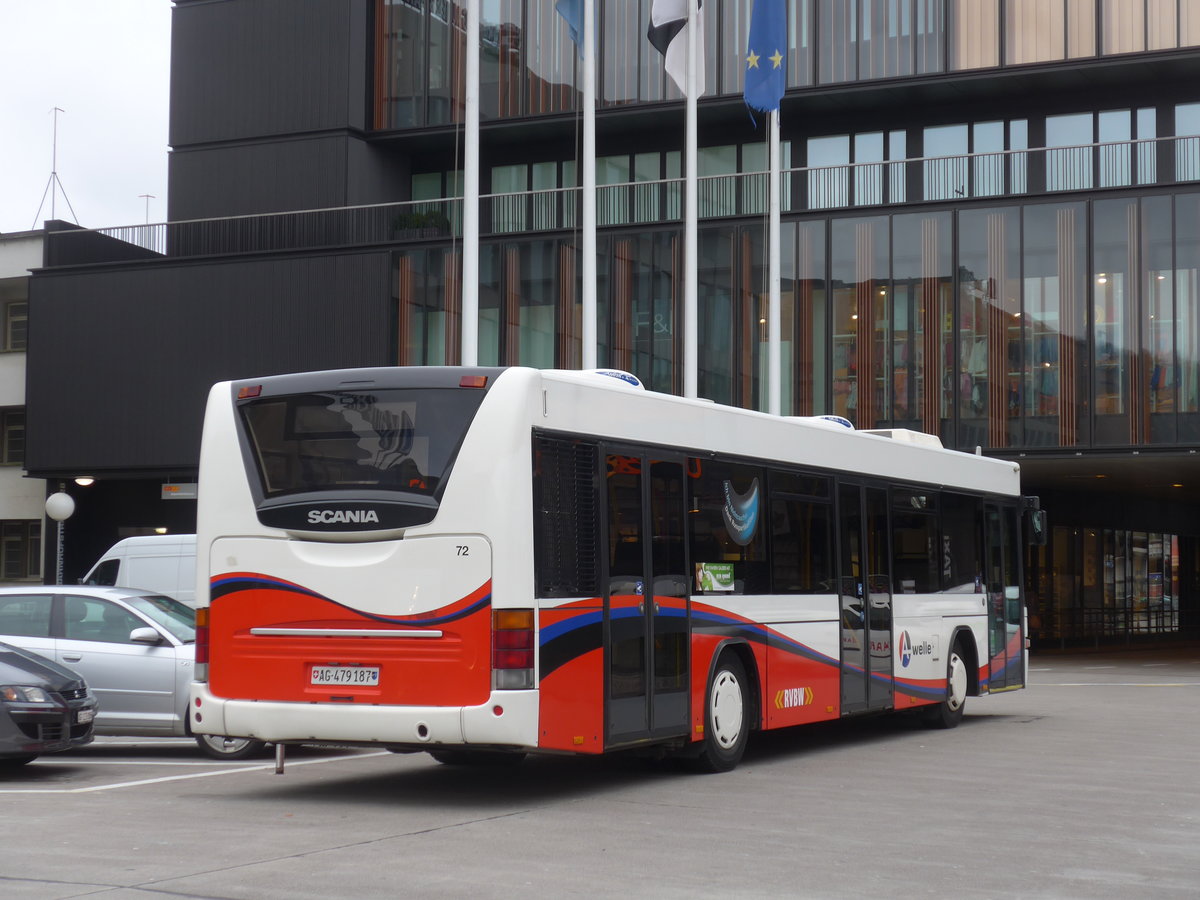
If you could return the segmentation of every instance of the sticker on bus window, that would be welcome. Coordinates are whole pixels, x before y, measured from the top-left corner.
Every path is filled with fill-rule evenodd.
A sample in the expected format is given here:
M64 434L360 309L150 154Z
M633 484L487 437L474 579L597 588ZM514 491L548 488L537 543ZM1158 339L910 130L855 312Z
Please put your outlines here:
M699 592L732 592L735 586L734 577L734 563L697 563L695 567L696 571L696 581Z

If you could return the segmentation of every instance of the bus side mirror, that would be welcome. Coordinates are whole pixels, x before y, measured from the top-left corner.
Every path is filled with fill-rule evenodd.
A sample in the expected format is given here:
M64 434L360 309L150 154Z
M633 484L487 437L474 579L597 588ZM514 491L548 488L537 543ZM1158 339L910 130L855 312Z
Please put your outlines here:
M1033 546L1045 546L1048 542L1046 511L1040 508L1039 497L1023 497L1025 524L1025 531L1027 543Z

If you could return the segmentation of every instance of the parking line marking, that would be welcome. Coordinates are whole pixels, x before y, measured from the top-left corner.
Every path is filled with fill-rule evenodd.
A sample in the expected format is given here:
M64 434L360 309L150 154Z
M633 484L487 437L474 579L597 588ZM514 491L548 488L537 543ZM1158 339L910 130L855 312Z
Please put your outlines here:
M113 784L76 788L50 789L39 788L17 789L0 789L0 794L78 794L96 792L146 785L229 774L236 774L259 771L274 771L274 762L265 765L259 764L237 768L227 768L203 772L160 777ZM292 767L340 761L349 758L363 758L388 755L391 751L379 751L348 757L344 756L295 761L286 765Z
M1114 669L1118 667L1114 665L1099 665L1097 666L1088 666L1082 667L1086 670Z
M1156 683L1134 682L1087 682L1065 683L1047 683L1037 682L1030 685L1032 687L1045 687L1049 686L1062 687L1124 687L1128 686L1133 687L1200 687L1200 682L1178 682Z
M199 761L132 760L112 760L90 759L83 757L71 757L73 758L38 759L38 765L77 766L81 765L96 766L163 766L186 767L219 766L244 766L245 763L214 760L209 762Z

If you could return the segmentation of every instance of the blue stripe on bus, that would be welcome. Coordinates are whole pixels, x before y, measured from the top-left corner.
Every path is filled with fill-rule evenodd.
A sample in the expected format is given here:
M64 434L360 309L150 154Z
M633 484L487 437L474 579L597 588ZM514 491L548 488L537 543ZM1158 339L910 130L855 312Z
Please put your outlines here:
M316 592L285 581L265 576L232 576L234 577L212 579L213 597L225 596L242 591L266 588L308 596L322 600L358 616L374 621L418 627L439 625L467 617L490 605L491 595L489 591L467 607L452 613L420 619L412 617L391 617L358 610Z

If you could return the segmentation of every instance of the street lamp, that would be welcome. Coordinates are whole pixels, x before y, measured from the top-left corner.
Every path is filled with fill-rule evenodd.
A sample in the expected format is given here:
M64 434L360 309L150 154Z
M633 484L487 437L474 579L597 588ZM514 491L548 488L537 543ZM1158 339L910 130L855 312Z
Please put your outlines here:
M72 515L75 509L75 501L71 496L60 489L59 491L49 496L45 503L45 510L48 517L57 522L56 575L55 584L63 584L63 547L64 521Z

